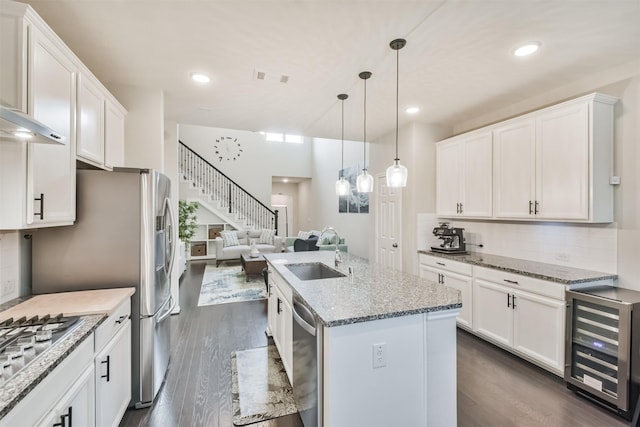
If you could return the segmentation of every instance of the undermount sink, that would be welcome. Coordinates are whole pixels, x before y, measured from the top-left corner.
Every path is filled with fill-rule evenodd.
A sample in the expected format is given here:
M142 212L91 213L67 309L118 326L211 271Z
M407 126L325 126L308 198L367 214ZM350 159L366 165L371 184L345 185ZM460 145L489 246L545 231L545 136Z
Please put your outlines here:
M299 279L304 281L309 280L329 279L330 278L346 277L346 275L325 265L325 264L317 262L307 263L286 264L285 266Z

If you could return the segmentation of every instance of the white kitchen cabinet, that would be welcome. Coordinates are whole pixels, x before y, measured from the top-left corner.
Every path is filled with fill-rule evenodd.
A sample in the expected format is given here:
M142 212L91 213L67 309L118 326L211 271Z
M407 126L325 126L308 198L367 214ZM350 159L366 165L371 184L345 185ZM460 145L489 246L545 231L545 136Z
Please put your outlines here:
M459 290L461 294L462 307L456 319L457 325L471 331L473 327L473 288L472 267L466 264L449 260L439 257L434 257L420 253L419 276L425 278L452 288Z
M96 355L94 360L95 368L96 408L95 413L96 427L114 427L118 426L131 400L131 301L127 299L97 328L95 335L95 347Z
M612 173L613 145L613 109L616 99L602 94L592 94L516 118L493 126L494 148L494 181L495 217L501 219L552 220L583 222L613 222L613 190L608 181Z
M565 306L563 285L556 284L496 270L477 268L474 284L474 329L476 333L499 345L510 350L562 377L564 370Z
M103 85L84 67L78 78L78 87L77 148L76 153L78 160L100 168L110 170L114 167L124 166L124 122L126 111L111 95Z
M11 45L14 50L27 53L25 61L12 61L11 69L19 75L9 76L10 80L19 83L20 93L12 97L17 99L14 103L25 105L20 99L26 99L27 114L51 128L66 138L65 144L48 144L8 141L0 143L0 168L1 172L0 191L2 198L0 205L0 229L19 229L72 224L75 219L75 145L76 67L69 52L57 36L34 14L25 6L12 4L2 11L3 21L14 19L21 23L28 37L17 37L9 43L2 43L4 53L6 45Z
M81 375L74 384L60 400L53 411L50 412L44 419L37 423L37 427L63 427L82 426L91 427L95 426L95 415L94 406L95 402L94 391L94 370L93 366L89 366Z
M104 164L105 146L104 130L105 106L99 83L90 75L81 73L78 77L77 109L78 113L77 122L77 145L76 154L79 159L99 166Z
M2 60L0 64L0 104L27 113L27 77L28 39L28 26L23 17L25 7L18 4L18 8L11 4L2 4L3 11L0 15L0 56Z
M268 319L270 319L270 329L274 342L279 353L289 380L292 384L293 334L292 301L292 292L289 286L279 274L271 267L269 269L269 279L270 297L268 305Z
M104 130L105 150L104 164L105 168L110 169L114 167L124 167L124 161L125 127L125 122L126 110L112 97L108 93L105 102L105 115L104 122L105 126Z
M437 215L445 217L464 217L483 218L492 216L492 136L490 131L469 133L461 137L455 137L438 143L436 150L436 203Z

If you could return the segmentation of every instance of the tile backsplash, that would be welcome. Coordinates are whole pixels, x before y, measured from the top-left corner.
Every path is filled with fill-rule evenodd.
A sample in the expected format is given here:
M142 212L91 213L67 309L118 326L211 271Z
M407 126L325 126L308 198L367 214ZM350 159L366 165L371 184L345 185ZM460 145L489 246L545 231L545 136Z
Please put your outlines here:
M20 272L20 249L19 244L20 232L0 232L0 303L4 303L19 296Z
M578 224L556 223L501 222L461 221L448 221L452 226L463 228L468 251L478 252L510 257L611 273L617 273L617 224ZM418 235L418 249L426 249L441 243L432 233L432 229L440 222L435 214L419 214L417 227ZM482 248L472 244L483 244Z

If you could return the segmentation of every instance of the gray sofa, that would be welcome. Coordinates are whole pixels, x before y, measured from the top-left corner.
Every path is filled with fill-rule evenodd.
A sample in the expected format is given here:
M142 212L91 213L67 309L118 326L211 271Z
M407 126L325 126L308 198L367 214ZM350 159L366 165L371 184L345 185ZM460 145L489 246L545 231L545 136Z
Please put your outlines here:
M259 243L259 241L262 230L238 230L234 232L237 234L239 245L231 246L224 246L222 237L218 237L214 238L216 257L216 266L219 266L221 262L231 260L239 260L242 253L249 253L251 240L255 240L256 246L259 252L266 253L281 252L283 249L283 239L279 236L274 236L272 244L263 243Z

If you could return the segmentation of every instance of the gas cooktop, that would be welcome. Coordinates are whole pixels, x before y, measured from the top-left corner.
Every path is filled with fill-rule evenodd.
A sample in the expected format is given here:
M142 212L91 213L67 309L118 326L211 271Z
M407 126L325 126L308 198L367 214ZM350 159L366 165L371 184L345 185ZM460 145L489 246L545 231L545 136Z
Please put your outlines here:
M17 319L10 318L0 323L0 385L3 384L51 348L73 330L81 325L82 321L78 316L65 317L61 314L56 315L34 316L30 318L24 317Z

